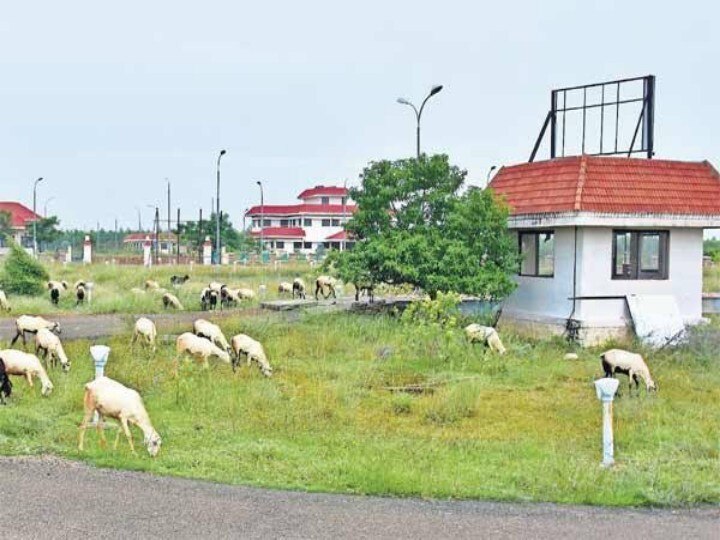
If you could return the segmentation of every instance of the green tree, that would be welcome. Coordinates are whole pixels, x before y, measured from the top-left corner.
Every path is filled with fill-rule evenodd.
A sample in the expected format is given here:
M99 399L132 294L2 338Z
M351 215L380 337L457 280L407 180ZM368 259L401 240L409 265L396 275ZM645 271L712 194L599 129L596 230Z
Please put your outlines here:
M206 236L209 236L214 247L215 246L216 232L216 214L213 212L208 220L203 220L201 229L198 221L188 221L181 224L181 240L183 244L190 246L191 250L198 250L204 241ZM247 246L247 239L244 234L235 229L229 218L228 213L221 213L220 232L221 244L229 251L236 251L243 249Z
M336 254L328 260L341 278L347 281L370 279L375 282L406 283L420 287L434 298L439 291L479 295L491 299L499 299L508 295L514 287L512 276L517 268L516 245L507 228L507 207L495 198L491 191L472 188L460 195L466 172L450 164L445 154L394 161L372 162L361 175L362 185L349 193L359 208L346 227L357 241L353 250Z
M37 240L39 244L44 246L57 241L63 235L59 229L58 231L59 221L58 216L53 216L49 217L38 219L36 226L37 228Z
M6 211L0 211L0 237L4 238L10 236L12 231L11 225L12 221L12 217L10 213Z
M37 295L42 293L45 287L45 282L49 279L49 275L43 266L14 241L10 240L10 251L5 260L2 274L0 274L0 287L7 292L26 295Z

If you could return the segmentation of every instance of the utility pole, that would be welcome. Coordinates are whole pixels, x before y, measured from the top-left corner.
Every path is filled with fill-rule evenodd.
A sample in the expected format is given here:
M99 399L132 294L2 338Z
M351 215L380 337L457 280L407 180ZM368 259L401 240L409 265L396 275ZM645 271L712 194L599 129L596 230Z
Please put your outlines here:
M36 225L37 221L36 206L36 202L37 186L39 182L43 181L43 176L34 181L33 192L33 257L37 258L37 248L38 250L37 241L37 229Z
M155 206L155 260L154 262L157 266L159 258L159 226L160 220L159 207Z
M165 178L167 185L167 230L170 235L171 232L171 185L168 179ZM171 255L171 250L169 250L169 255Z
M180 265L180 246L181 242L180 213L180 207L178 207L177 210L177 245L176 260L176 264Z
M222 149L219 154L217 160L216 174L217 178L216 203L217 204L216 213L216 264L221 264L221 251L220 228L220 162L222 157L226 152L226 150Z

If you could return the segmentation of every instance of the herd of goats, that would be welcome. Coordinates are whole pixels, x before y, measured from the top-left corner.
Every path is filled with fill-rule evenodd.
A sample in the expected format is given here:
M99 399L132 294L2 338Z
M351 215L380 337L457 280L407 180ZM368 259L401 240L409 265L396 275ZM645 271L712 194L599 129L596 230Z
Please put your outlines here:
M59 323L39 316L22 315L16 319L16 332L8 349L0 350L0 403L4 404L12 392L11 375L25 378L29 386L33 388L33 378L40 379L42 396L49 396L54 388L46 369L61 367L66 372L70 370L71 365L59 337L61 330ZM85 431L92 417L97 414L97 424L101 445L106 444L102 423L105 417L117 419L133 453L135 452L129 424L135 425L144 433L144 444L153 458L160 450L161 438L153 427L140 395L135 391L104 375L86 384L84 395L84 416L80 427L79 450L83 451ZM183 355L190 355L207 368L212 357L232 366L234 373L244 355L249 367L255 361L264 377L272 377L273 370L263 346L259 341L246 334L238 334L228 340L219 326L201 317L193 322L192 331L183 333L176 338L176 363ZM639 391L639 378L643 378L648 392L658 389L641 355L613 348L599 356L606 378L621 372L629 377L631 392L633 383ZM251 289L231 289L221 283L211 282L203 289L200 300L203 310L232 305L255 295ZM506 350L496 329L478 324L469 324L464 330L469 343L484 343L493 353L505 354ZM146 317L140 317L135 322L131 345L143 344L155 353L157 330L153 321ZM335 280L328 276L320 276L316 281L315 297L322 293L324 298L335 297ZM281 282L277 291L304 299L306 288L302 279L298 278L291 283ZM34 335L35 355L12 347L22 338L24 350L27 346L27 334ZM48 285L51 301L56 302L59 296L58 287L68 288L65 282L50 281ZM183 308L175 295L165 291L162 297L165 307ZM83 302L87 293L87 284L81 281L75 284L77 303ZM188 276L172 276L171 284L177 288L189 280ZM0 290L0 308L11 310L5 294ZM156 281L147 280L144 289L162 290ZM121 434L118 429L115 444L116 448ZM362 291L356 286L356 300ZM366 291L371 300L373 291Z

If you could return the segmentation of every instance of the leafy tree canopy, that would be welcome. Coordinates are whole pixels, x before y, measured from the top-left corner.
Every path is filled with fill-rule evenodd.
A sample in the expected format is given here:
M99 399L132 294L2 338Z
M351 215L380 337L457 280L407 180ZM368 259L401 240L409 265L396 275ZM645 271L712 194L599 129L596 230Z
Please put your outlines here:
M344 281L371 280L375 282L406 283L420 287L433 297L440 291L451 291L497 299L507 296L514 288L512 276L517 269L516 244L507 229L507 207L495 198L491 191L471 188L462 193L466 172L450 164L447 155L435 155L412 159L373 162L361 174L361 187L350 190L350 194L360 208L346 226L357 242L353 250L334 254L329 262Z

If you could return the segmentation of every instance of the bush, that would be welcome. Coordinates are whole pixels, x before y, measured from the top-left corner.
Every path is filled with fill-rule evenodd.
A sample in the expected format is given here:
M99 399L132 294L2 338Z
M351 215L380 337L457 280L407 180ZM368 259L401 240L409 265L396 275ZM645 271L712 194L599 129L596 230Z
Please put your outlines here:
M433 326L443 328L453 328L457 326L459 313L458 307L462 298L457 293L449 292L448 293L438 292L436 299L425 299L421 301L411 302L402 314L401 319L404 323L420 326Z
M9 240L10 248L10 252L5 260L3 272L0 277L0 285L6 292L25 295L41 295L45 287L44 283L49 279L49 275L43 266L29 255L25 250L12 240Z

